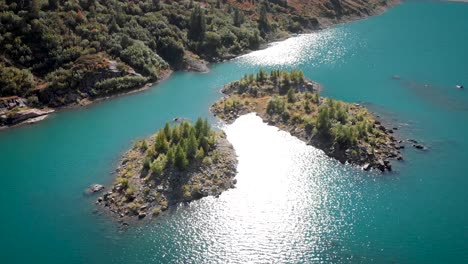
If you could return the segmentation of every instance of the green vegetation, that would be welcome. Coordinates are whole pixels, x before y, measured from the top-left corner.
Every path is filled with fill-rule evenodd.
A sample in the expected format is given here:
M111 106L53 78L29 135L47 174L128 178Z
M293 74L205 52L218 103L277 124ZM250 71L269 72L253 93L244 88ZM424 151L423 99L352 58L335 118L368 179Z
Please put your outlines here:
M186 121L172 126L168 123L154 135L145 140L138 140L130 150L125 153L117 170L117 176L111 191L98 198L97 203L102 205L121 218L127 216L136 216L140 219L150 216L155 217L165 211L169 206L182 202L189 202L209 195L218 196L225 190L234 187L237 161L234 150L227 140L225 133L213 131L206 120L198 118L194 125Z
M206 119L198 118L194 126L185 120L180 125L176 125L171 128L167 122L165 126L155 134L155 141L154 145L149 147L146 151L145 167L150 169L154 176L160 176L165 169L174 167L180 170L185 170L190 163L196 161L201 162L205 157L205 153L208 153L214 149L216 133L212 131Z
M115 0L71 0L67 1L49 0L0 0L0 97L17 95L23 97L36 96L38 105L59 106L78 102L81 99L103 96L141 87L146 82L159 80L172 69L178 70L185 67L190 58L198 56L206 60L213 61L239 54L250 49L257 49L260 44L287 34L293 24L299 21L295 9L282 0L271 1L261 0L248 1L220 0L186 0L172 1L150 0L127 1ZM302 21L297 30L315 28L315 18L303 12L301 16Z
M212 109L217 116L228 121L233 120L243 113L255 112L268 121L288 131L294 131L294 135L298 136L325 150L325 152L343 161L350 160L361 164L370 153L383 160L389 157L395 157L399 154L389 146L396 140L388 134L384 128L377 124L375 118L363 107L334 100L320 97L318 89L315 84L305 79L302 71L293 70L289 71L273 70L268 74L262 69L257 74L244 75L241 80L228 84L223 90L228 96L213 105ZM376 157L375 166L382 169Z

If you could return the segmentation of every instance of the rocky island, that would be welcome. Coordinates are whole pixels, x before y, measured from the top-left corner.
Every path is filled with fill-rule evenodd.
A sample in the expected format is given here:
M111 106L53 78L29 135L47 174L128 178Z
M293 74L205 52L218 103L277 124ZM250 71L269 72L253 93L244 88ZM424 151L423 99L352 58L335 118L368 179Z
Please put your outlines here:
M234 188L237 163L236 155L232 145L228 142L224 133L212 130L207 121L199 118L194 125L184 121L171 127L167 122L164 128L146 140L140 140L136 142L132 149L125 153L116 172L117 176L114 183L104 195L98 198L97 203L107 212L119 219L125 226L133 219L154 218L173 205L183 202L189 202L207 196L217 196L227 189Z
M320 85L304 78L302 71L291 70L292 72L275 70L268 74L262 69L256 74L245 75L241 80L233 82L225 86L221 91L227 95L212 106L211 111L218 117L227 122L232 122L241 115L254 112L266 122L290 133L309 144L323 150L327 155L336 159L343 163L348 163L362 166L363 170L377 169L383 172L392 170L390 159L402 160L400 142L392 135L393 130L385 128L367 109L360 105L347 103L319 96Z

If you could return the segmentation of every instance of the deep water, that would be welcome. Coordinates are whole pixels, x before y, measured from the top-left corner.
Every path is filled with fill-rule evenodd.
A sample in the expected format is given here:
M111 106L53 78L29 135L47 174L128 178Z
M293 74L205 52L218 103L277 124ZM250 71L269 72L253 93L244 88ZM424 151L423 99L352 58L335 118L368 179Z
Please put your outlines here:
M454 88L458 84L468 85L468 4L443 2L407 2L392 9L383 15L307 35L298 36L229 62L214 65L209 74L179 73L148 91L102 102L85 108L57 113L40 124L0 131L0 263L367 263L468 263L468 175L466 167L468 163L468 91ZM405 162L394 162L395 173L368 173L327 158L322 152L262 122L256 115L246 115L229 126L224 126L209 114L208 107L221 96L218 91L223 85L262 68L302 68L306 76L324 84L322 95L346 101L364 104L398 129L399 137L417 139L428 147L428 151L417 151L408 146L404 152ZM120 156L136 139L148 136L176 116L193 119L202 115L225 129L239 156L237 188L225 192L218 198L207 198L182 206L146 225L119 232L118 225L105 216L94 214L96 196L88 197L82 193L92 183L110 184Z

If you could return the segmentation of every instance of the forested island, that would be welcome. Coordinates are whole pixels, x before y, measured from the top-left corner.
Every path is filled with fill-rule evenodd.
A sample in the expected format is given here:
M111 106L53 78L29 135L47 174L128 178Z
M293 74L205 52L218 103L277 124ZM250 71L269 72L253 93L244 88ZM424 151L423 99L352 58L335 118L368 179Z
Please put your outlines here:
M125 153L117 170L115 182L103 196L98 198L97 203L102 206L104 210L120 220L126 226L131 219L153 218L157 216L168 208L181 202L187 202L207 196L217 196L227 189L234 188L237 163L237 158L233 147L227 140L223 131L213 131L206 119L199 118L193 126L186 120L171 127L168 123L154 135L145 140L140 140L135 143L132 149Z
M343 1L327 0L308 1L302 0L289 1L281 0L205 0L201 1L187 0L168 1L160 0L134 0L130 1L112 0L20 0L0 0L0 127L15 125L28 119L47 115L54 108L73 105L85 105L96 99L137 90L165 78L174 70L207 71L206 62L218 62L259 48L265 43L287 37L291 33L309 32L334 24L364 17L377 13L397 1L365 0L347 0Z
M340 161L362 166L363 170L377 169L381 171L392 170L390 159L403 160L399 150L403 147L393 135L393 129L387 129L363 106L356 104L352 104L321 97L319 93L320 88L318 84L304 78L302 71L292 70L291 72L278 70L272 70L270 74L261 69L257 74L245 75L241 80L233 82L225 86L221 91L227 95L212 106L211 111L218 117L228 122L232 122L241 115L254 112L266 122L290 133L309 144L323 150L327 155Z

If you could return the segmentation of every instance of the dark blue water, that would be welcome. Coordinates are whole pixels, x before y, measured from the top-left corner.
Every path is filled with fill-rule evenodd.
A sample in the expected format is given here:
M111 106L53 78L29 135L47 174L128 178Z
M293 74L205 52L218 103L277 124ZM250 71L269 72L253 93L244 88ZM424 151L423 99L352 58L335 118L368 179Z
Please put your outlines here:
M454 88L456 84L468 84L468 3L412 2L403 4L378 17L337 27L314 34L297 37L227 63L215 65L209 74L177 73L168 80L148 91L99 103L83 109L60 112L39 124L0 132L0 212L0 258L2 263L270 263L300 263L321 262L344 263L462 263L468 262L467 162L468 92ZM109 184L120 155L138 138L146 137L177 115L193 119L201 115L210 117L208 107L221 96L218 91L224 84L261 68L302 68L306 76L323 83L323 95L346 101L363 103L399 128L401 138L417 138L430 149L425 153L408 148L404 153L406 162L393 164L397 172L383 175L364 172L329 159L320 151L266 125L253 115L243 117L225 129L239 156L238 186L217 198L208 198L183 206L149 224L122 232L106 217L93 214L95 197L83 196L83 190L93 182Z

